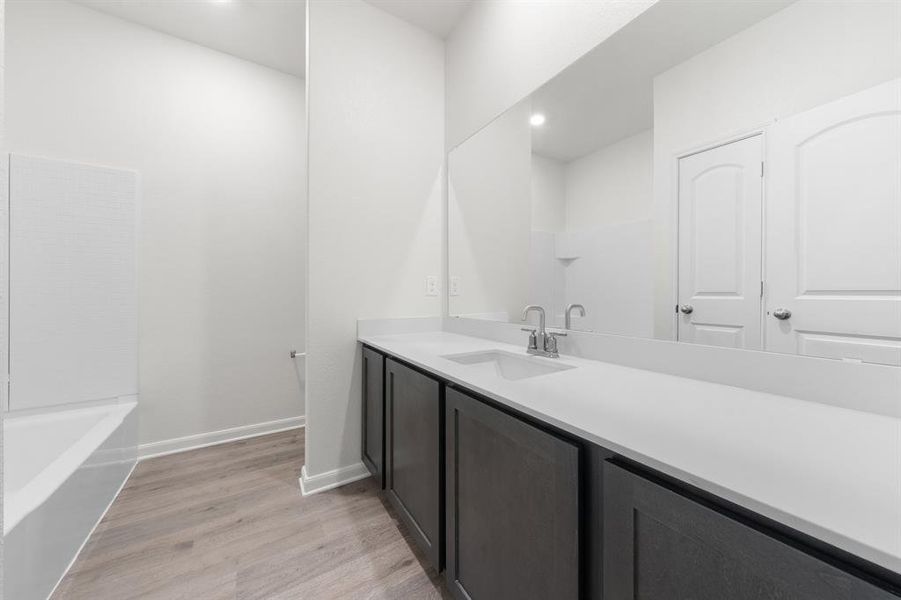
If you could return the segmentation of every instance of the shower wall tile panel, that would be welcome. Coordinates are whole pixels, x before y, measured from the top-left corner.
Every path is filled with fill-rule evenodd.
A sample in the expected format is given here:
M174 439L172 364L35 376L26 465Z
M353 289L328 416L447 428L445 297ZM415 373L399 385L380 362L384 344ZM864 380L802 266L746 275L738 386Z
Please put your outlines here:
M10 410L20 410L137 394L137 291L136 258L137 174L132 171L15 155L10 156L10 270Z
M9 329L8 325L9 309L9 284L8 277L9 229L9 155L3 155L0 161L0 412L8 409L8 387L6 377L9 365Z

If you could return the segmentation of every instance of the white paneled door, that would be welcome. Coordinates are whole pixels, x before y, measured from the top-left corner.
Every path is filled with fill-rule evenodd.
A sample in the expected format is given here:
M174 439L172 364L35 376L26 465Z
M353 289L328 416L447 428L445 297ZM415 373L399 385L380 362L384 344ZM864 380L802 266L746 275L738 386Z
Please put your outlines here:
M901 81L894 81L776 122L771 139L772 173L767 205L767 295L765 324L766 348L773 351L901 366Z
M678 340L687 342L747 349L761 349L761 344L762 136L756 135L682 158L679 162L679 213Z

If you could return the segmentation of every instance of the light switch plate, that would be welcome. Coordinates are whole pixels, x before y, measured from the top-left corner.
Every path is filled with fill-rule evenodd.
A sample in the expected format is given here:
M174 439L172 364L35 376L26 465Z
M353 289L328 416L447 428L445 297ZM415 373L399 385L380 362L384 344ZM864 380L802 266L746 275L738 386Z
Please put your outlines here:
M439 296L439 291L438 276L426 276L426 296Z

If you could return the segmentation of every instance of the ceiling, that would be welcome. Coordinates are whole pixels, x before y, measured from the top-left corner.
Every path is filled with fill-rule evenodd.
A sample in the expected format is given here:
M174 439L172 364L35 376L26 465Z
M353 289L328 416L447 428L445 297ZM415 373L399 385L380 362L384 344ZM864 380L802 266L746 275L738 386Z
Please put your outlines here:
M114 0L72 0L76 3L147 27L192 42L299 77L305 77L305 0ZM460 19L473 0L367 0L370 4L444 39Z
M653 81L654 77L791 4L795 0L760 0L753 2L700 2L693 0L662 0L531 95L532 111L546 115L546 123L540 128L533 128L532 147L534 153L565 162L570 161L653 126Z
M441 38L446 38L460 20L473 0L367 0L368 3L432 33Z
M158 31L300 77L305 75L305 0L197 0L176 2L169 0L72 0L78 4L151 28Z

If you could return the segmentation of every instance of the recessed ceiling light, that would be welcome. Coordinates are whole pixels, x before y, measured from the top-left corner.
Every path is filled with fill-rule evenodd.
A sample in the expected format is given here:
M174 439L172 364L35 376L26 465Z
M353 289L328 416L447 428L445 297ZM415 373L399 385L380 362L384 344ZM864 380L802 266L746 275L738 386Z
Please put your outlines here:
M540 113L536 113L531 115L529 121L532 126L537 127L541 126L545 123L546 119L545 115Z

